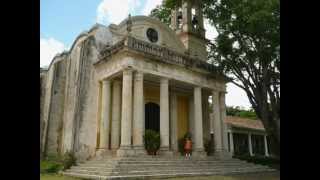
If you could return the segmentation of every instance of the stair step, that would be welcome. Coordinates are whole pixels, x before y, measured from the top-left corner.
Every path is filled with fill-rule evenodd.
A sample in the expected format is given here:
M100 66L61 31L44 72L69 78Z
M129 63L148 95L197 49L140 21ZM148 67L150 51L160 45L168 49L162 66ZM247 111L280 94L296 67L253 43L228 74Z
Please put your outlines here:
M114 175L116 174L108 175L103 175L85 174L69 172L65 172L62 174L69 176L77 177L81 178L98 179L122 179L141 178L153 177L164 178L172 177L187 176L198 176L215 175L234 174L248 173L263 172L267 172L276 171L274 170L250 170L246 171L240 170L232 170L228 171L224 170L226 171L203 172L185 172L165 173L167 172L161 173L141 174L128 174Z
M200 171L207 172L224 171L233 170L252 171L263 170L263 171L268 170L267 168L259 167L216 167L212 168L208 168L190 169L161 169L163 170L157 169L158 170L152 169L148 170L144 169L136 170L138 169L133 169L125 170L121 169L107 170L95 170L79 169L75 170L75 169L65 171L68 172L84 173L93 174L99 174L103 175L112 173L113 174L138 174L142 173L145 174L153 173L166 172L176 172L174 173L181 172L196 172Z
M84 163L80 163L63 172L64 175L88 179L126 179L131 178L166 177L187 176L208 175L223 174L264 172L275 171L275 170L263 165L258 165L237 159L231 159L223 160L211 157L205 158L196 158L186 159L183 157L175 157L171 158L158 156L156 157L132 157L118 158L104 157L101 159L93 159Z
M234 164L216 164L208 166L209 165L186 165L180 164L178 165L166 166L162 164L159 164L155 165L151 165L153 166L147 165L134 166L132 165L121 165L112 167L110 166L75 166L71 168L86 169L86 168L93 169L115 169L113 168L132 169L151 169L158 168L156 169L163 168L167 168L165 169L172 168L185 168L210 167L243 167L241 166L250 167L260 167L258 166L265 167L261 165L248 164L244 165Z

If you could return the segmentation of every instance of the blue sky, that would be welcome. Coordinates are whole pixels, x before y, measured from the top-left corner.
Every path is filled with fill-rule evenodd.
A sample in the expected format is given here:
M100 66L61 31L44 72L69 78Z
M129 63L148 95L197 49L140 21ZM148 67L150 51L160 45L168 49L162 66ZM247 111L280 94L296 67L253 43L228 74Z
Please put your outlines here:
M40 67L48 66L53 58L56 54L69 49L77 36L82 32L88 30L96 23L100 23L106 25L113 23L117 24L127 17L129 13L132 15L148 15L153 8L160 4L162 0L40 0ZM242 90L231 84L227 84L227 89L228 93L226 96L226 101L227 105L250 107L246 94ZM206 37L208 39L213 39L217 34L212 26L205 19Z
M70 47L77 35L83 31L88 29L98 22L107 25L113 20L119 20L110 15L111 18L107 17L101 19L99 15L99 5L102 12L104 9L104 5L106 10L113 8L113 9L117 10L116 7L119 7L120 12L116 13L110 12L115 14L114 16L122 17L124 14L126 17L129 12L133 15L139 15L144 14L145 7L148 5L147 0L115 0L104 0L106 1L98 0L41 0L40 5L40 37L43 38L55 37L55 39L64 43L68 47ZM126 10L126 6L128 6L128 3L130 7ZM161 2L156 0L155 3Z

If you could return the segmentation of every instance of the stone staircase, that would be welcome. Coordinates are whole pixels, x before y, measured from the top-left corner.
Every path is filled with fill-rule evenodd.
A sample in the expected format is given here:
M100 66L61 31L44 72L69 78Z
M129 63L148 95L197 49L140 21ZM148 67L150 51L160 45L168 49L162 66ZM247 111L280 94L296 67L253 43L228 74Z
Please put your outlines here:
M220 160L214 157L197 158L193 157L186 159L181 156L166 157L156 156L130 157L116 157L106 156L99 159L93 159L84 163L81 163L61 173L64 175L76 177L84 179L97 179L101 180L108 179L141 179L164 178L182 176L190 176L219 175L230 174L247 173L266 172L277 171L266 166L258 165L235 159Z

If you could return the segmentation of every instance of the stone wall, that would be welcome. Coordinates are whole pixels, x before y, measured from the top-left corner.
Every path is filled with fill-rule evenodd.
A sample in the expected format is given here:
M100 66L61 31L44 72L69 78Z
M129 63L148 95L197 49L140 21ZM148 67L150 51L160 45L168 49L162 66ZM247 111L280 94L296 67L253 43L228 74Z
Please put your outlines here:
M83 36L73 45L70 53L66 53L55 57L46 74L46 83L40 83L44 88L40 98L41 110L40 116L41 126L41 149L48 155L55 155L62 154L68 151L74 152L79 160L84 160L94 155L96 146L98 113L98 82L93 65L98 56L98 52L94 36ZM45 79L41 78L42 82Z
M98 103L99 83L95 76L95 73L93 65L94 61L98 58L98 54L95 44L94 46L95 40L94 38L88 38L83 42L80 60L81 64L79 68L80 68L81 73L79 77L79 83L78 102L78 109L76 110L78 117L76 117L78 122L77 125L77 136L75 146L77 156L80 161L87 159L94 155L96 147L97 129L98 115L97 117L98 109Z
M46 78L46 71L42 71L41 73L40 71L40 156L42 155L43 149L42 150L43 144L44 127L44 108L45 94Z
M56 61L53 65L54 69L52 75L51 95L47 126L47 131L46 154L51 155L55 155L59 154L61 143L61 132L63 124L64 101L64 96L66 72L65 63L67 62L63 59L59 60L60 61Z

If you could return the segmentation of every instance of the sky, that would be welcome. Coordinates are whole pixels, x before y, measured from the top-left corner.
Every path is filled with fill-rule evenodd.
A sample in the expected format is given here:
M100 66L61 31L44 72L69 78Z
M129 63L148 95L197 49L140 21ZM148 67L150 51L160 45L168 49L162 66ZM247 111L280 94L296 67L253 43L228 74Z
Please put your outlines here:
M40 0L40 67L48 66L55 55L64 51L65 50L69 50L76 37L82 32L88 30L96 23L107 25L111 23L117 24L127 17L129 13L133 16L136 15L149 15L150 11L158 5L160 5L162 0ZM251 107L247 97L244 91L229 82L227 88L226 102L227 106L239 106L247 109ZM205 19L206 38L212 40L217 36L217 34L213 27Z

